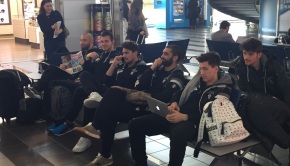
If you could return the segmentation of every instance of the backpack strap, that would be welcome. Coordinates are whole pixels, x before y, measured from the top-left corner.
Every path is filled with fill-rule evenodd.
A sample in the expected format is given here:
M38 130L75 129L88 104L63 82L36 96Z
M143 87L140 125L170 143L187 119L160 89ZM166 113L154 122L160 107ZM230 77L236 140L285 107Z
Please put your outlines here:
M195 149L193 155L197 158L199 154L200 150L200 148L203 142L204 142L204 137L203 139L204 134L205 122L206 122L205 115L206 117L205 113L209 112L212 106L212 102L207 102L209 103L205 103L207 104L205 105L203 110L204 110L201 116L198 132L198 135L197 144L194 149Z

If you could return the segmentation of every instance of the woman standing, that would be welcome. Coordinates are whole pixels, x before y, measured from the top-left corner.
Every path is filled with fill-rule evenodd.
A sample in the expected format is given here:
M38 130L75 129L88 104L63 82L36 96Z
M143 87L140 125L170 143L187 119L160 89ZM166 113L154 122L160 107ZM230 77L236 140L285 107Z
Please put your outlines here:
M63 17L61 15L57 10L53 10L52 4L52 0L43 0L41 3L41 7L39 11L39 15L37 16L37 20L41 30L43 33L44 38L45 58L47 60L49 60L52 54L57 50L62 47L65 47L65 34L63 33L64 25ZM56 25L58 21L62 21L61 22L60 26Z
M132 3L129 11L128 22L127 39L131 41L136 41L138 45L139 44L145 44L145 38L142 43L142 39L148 36L147 29L145 22L145 18L142 12L143 8L143 0L134 0ZM138 35L140 35L139 38L138 37ZM138 38L138 42L137 39L137 37Z

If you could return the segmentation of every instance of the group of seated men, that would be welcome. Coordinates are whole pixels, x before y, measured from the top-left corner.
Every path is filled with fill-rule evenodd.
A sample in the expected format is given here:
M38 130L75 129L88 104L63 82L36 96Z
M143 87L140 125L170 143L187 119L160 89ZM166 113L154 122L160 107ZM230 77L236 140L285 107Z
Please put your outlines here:
M174 45L169 45L164 48L162 55L153 62L152 66L147 66L143 61L138 59L138 46L132 42L126 42L122 44L122 55L117 55L114 51L114 42L112 34L104 31L101 36L101 43L102 53L95 52L93 46L93 38L89 33L81 36L80 43L84 59L82 63L84 70L77 76L68 75L55 67L48 68L43 74L36 87L27 89L27 93L34 94L44 91L45 108L49 110L51 86L60 85L66 86L73 91L73 106L67 115L62 119L54 122L48 129L55 135L61 135L73 129L95 139L100 139L101 145L101 152L87 165L111 165L113 161L111 150L113 145L116 126L120 122L129 123L129 132L132 156L136 166L147 166L147 161L145 135L151 136L169 132L170 148L169 166L178 166L182 164L188 140L195 139L204 105L208 102L214 100L216 95L222 95L229 98L235 83L230 74L220 71L220 57L215 51L202 54L196 58L199 63L199 71L186 85L183 73L178 63L184 50ZM246 94L246 98L240 102L238 111L242 117L245 127L253 134L260 138L264 146L270 151L275 143L283 148L290 148L289 128L288 123L290 116L290 93L286 74L275 58L262 52L262 43L253 37L240 44L244 54L239 58L235 68L238 86ZM150 112L147 107L146 96L152 97L169 104L168 109L171 113L164 118ZM72 152L82 152L91 146L91 140L87 137L81 137ZM83 127L74 127L73 123L82 107L84 107ZM75 82L76 77L80 78L80 83Z

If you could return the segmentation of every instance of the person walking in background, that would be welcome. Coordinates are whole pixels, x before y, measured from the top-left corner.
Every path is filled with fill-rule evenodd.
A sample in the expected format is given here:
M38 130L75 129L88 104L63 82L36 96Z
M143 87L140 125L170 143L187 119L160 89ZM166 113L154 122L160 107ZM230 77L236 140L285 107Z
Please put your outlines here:
M196 26L196 22L198 18L199 14L199 12L198 1L196 0L190 0L188 3L187 7L188 9L188 13L187 18L191 19L190 20L190 27L194 28L195 30Z
M129 12L128 21L128 26L127 35L126 39L132 41L136 41L137 44L145 44L145 40L146 39L142 40L144 36L145 38L148 36L147 27L145 22L145 18L142 11L143 9L143 0L134 0L131 5ZM139 35L139 39L138 37ZM138 42L137 40L138 38Z
M45 54L45 58L47 61L51 57L52 53L62 47L65 47L65 34L63 33L64 29L64 23L62 15L56 10L53 10L52 1L50 0L44 0L41 2L41 6L39 11L39 15L37 16L37 20L41 30L43 32L44 42ZM56 23L61 20L60 26Z

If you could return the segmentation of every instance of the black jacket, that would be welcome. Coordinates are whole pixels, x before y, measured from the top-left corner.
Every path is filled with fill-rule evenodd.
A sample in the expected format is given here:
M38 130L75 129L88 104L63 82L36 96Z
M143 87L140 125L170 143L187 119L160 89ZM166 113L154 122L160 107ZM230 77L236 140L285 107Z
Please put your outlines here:
M149 93L150 93L152 97L167 103L168 102L170 102L170 98L171 100L173 94L178 91L182 89L184 84L184 75L182 70L179 65L178 66L170 71L166 71L164 70L164 66L162 66L158 69L154 71L150 68L146 70L144 74L139 78L135 88L137 90L144 90Z
M261 71L256 71L253 67L247 66L245 64L243 57L241 57L236 66L235 69L238 80L238 85L240 89L250 97L254 94L258 93L262 95L269 95L274 96L284 102L290 107L290 88L288 79L284 70L280 64L276 59L276 58L270 55L263 54L260 60L261 64Z
M134 89L136 81L137 81L138 77L140 77L148 68L145 63L144 61L138 60L135 64L134 66L130 67L126 66L128 65L124 63L124 64L118 66L118 68L112 76L107 76L106 74L104 82L107 87L114 86L119 86L131 89Z
M219 79L215 84L210 86L206 86L205 82L203 81L201 77L195 77L192 79L199 79L197 86L194 86L193 89L186 89L186 88L182 91L177 92L173 97L172 102L176 102L180 104L180 108L180 112L188 115L188 119L189 121L193 121L196 126L199 126L199 122L202 114L204 105L208 102L214 100L216 95L221 95L225 96L230 97L230 95L233 84L231 76L229 74L221 73L219 75ZM189 94L189 95L187 99L181 105L180 103L181 97L183 92L188 90ZM194 80L192 80L185 86L187 86Z
M54 29L51 28L52 25L59 21L61 21L60 29L64 29L64 22L63 18L60 13L56 10L53 10L49 16L48 15L47 17L45 13L37 16L37 20L44 37L44 41L64 41L65 39L65 37L64 32L60 33L57 38L53 38L54 34Z
M100 52L100 50L98 49L90 49L86 54L86 55L91 52L96 52L98 53L100 57L94 61L90 60L85 60L84 64L83 65L83 69L86 71L90 72L96 79L102 83L104 83L105 75L106 75L106 71L109 69L110 65L110 61L114 59L117 54L115 51L105 52Z

